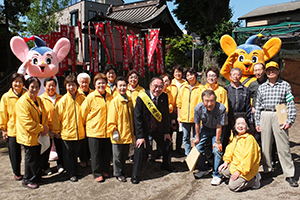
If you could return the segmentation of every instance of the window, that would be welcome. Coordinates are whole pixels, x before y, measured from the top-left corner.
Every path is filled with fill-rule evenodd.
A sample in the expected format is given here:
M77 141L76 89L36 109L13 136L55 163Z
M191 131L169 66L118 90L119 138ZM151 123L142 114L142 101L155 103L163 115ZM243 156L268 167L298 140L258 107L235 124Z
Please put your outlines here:
M73 26L77 26L78 16L78 11L70 13L71 17L70 20L71 18L71 23L70 21L72 27Z

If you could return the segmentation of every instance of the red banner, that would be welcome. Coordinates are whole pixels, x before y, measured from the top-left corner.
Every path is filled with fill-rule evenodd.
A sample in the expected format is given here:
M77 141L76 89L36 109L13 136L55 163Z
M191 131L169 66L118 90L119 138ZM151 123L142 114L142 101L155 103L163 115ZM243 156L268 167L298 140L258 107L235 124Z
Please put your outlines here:
M134 65L133 68L137 70L139 70L139 40L137 36L135 34L133 38L134 52L133 51L134 55L133 60Z
M159 29L150 29L149 37L148 50L147 54L148 66L150 66L151 60L153 56L154 52L156 48L157 42L158 41Z
M144 50L143 43L143 39L140 39L139 42L139 72L141 77L144 77L145 73L144 62Z
M70 56L72 68L72 72L75 73L76 71L76 57L75 42L75 33L74 28L75 27L71 26L69 28L69 32L70 48Z
M113 35L112 28L110 22L106 22L106 26L109 33L111 43L112 47L112 57L113 63L116 67L117 66L116 57L115 51L115 47Z
M88 22L89 36L89 50L90 56L89 54L90 60L90 72L93 72L93 60L92 45L91 32L90 25L90 21Z
M78 20L77 22L79 34L80 44L80 49L82 57L83 68L86 69L86 66L84 58L83 49L82 33L81 26L81 21Z
M133 54L133 40L134 36L132 35L128 35L128 40L130 52L132 60L133 60L134 55Z
M123 59L124 57L124 48L123 37L122 30L120 26L115 26L115 27L118 31L120 36L120 40L121 48L123 55ZM124 59L123 61L123 66L124 64Z
M123 35L124 49L124 61L123 70L129 70L129 53L128 48L127 37L126 28L124 26L120 26L122 30Z
M97 74L99 71L99 55L97 45L97 32L99 25L99 23L94 23L95 31L95 44L94 53L95 51L94 56L95 57L94 64L94 74Z
M149 72L153 72L154 70L154 59L150 60L150 66L149 64L149 60L147 60L148 62L147 61L148 64L148 68L149 66L148 70ZM146 44L147 55L148 55L149 49L149 39L148 34L145 34L145 38Z
M157 57L157 72L163 74L164 72L163 54L162 43L162 41L160 40L158 40L156 49Z
M96 29L96 31L98 36L99 37L102 44L106 52L107 58L108 62L107 60L107 64L111 64L111 60L110 58L109 51L106 45L106 40L104 32L104 23L102 22L103 23L99 23L98 30L98 33Z

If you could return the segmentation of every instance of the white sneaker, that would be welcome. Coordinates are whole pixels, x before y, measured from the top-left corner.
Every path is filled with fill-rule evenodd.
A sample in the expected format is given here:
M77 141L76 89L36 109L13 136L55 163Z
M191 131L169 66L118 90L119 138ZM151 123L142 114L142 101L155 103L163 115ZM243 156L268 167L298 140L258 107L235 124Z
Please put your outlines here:
M222 181L222 178L215 176L213 176L213 178L211 182L211 185L216 186L220 185Z
M261 184L260 182L261 178L261 176L259 172L255 175L255 185L251 188L256 189L260 188Z
M65 169L61 166L63 165L58 165L57 167L58 173L62 173L64 170Z
M200 178L204 176L209 174L209 173L208 169L207 171L200 171L194 174L194 175L196 178Z

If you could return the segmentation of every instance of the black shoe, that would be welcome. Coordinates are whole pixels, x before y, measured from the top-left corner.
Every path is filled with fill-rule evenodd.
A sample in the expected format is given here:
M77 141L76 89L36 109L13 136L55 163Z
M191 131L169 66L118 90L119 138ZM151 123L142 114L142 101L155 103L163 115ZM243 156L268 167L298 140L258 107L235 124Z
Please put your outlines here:
M291 187L298 187L298 184L294 177L287 177L286 180L289 184Z
M71 176L70 179L71 182L77 182L78 180L79 179L75 176Z
M126 178L124 178L126 177L122 175L120 176L116 176L116 179L120 182L127 182Z
M131 181L133 184L139 184L140 180L137 176L133 175L132 174Z
M272 172L264 172L266 173L261 173L262 179L265 180L266 180L272 177Z
M163 166L163 164L160 168L160 170L171 172L175 172L177 171L170 166Z

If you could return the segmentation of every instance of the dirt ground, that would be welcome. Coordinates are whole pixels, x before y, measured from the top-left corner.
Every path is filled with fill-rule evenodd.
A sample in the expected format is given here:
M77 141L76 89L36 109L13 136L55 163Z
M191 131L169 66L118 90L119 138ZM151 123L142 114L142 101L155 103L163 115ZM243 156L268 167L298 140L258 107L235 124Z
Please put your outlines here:
M66 175L55 173L51 176L43 176L43 182L38 189L32 190L22 187L21 183L14 180L8 156L8 151L3 140L0 140L0 199L96 199L226 199L286 199L300 199L300 188L291 188L285 180L279 165L277 167L271 178L261 181L262 187L257 190L252 190L236 193L230 191L224 182L219 186L210 186L211 175L201 179L195 179L192 172L189 172L187 167L184 162L185 157L172 157L172 162L174 167L179 172L173 173L169 173L159 170L161 160L157 159L156 162L144 163L141 174L141 182L137 185L133 185L130 181L130 176L132 172L132 164L127 163L125 173L129 176L126 183L120 183L113 177L109 178L103 183L98 183L94 181L90 168L78 168L82 174L79 178L78 182L73 183L68 180ZM300 118L298 117L295 123L290 130L290 144L296 170L295 178L299 181L300 169L300 139L299 135L300 125ZM300 114L300 104L297 105L298 115ZM50 164L55 172L55 162Z

